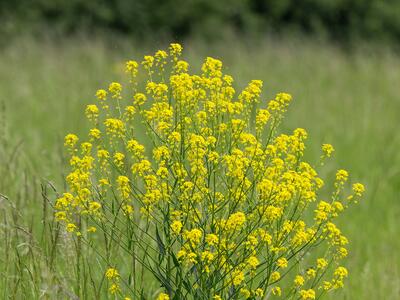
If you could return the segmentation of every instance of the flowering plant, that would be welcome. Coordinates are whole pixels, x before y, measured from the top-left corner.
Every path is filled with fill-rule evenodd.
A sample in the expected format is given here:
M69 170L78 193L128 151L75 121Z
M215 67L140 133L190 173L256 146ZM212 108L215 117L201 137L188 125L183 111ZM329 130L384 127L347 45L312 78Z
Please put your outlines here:
M280 93L266 104L261 99L262 80L253 80L237 95L233 86L233 77L223 74L221 61L208 57L202 66L200 74L189 74L189 64L180 58L182 47L178 44L171 44L168 52L160 50L153 56L145 56L141 64L131 60L125 64L129 78L129 96L125 96L121 84L113 81L106 90L97 90L97 103L86 106L86 115L92 124L87 140L79 144L77 135L68 134L64 140L70 154L71 173L66 177L69 188L55 203L55 218L64 224L68 232L74 233L75 239L87 245L88 252L97 257L110 293L120 298L195 299L262 299L273 297L296 299L315 299L327 292L341 287L349 272L339 263L347 254L345 237L334 223L335 218L362 195L364 188L359 182L352 185L352 192L346 193L347 171L337 171L331 196L321 200L319 192L324 183L313 166L303 159L307 134L304 129L296 128L291 135L278 134L278 128L292 98L288 93ZM330 144L323 144L321 160L331 156L334 149ZM139 68L148 76L144 88L140 87L138 76Z

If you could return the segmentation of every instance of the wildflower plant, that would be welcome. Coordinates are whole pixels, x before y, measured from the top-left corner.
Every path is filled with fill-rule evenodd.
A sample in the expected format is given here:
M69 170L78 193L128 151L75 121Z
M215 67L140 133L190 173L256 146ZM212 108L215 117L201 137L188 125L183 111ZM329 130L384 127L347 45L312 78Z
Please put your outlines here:
M92 126L85 138L70 134L65 137L65 145L69 151L71 172L66 177L69 189L55 203L55 218L96 256L102 277L110 293L121 299L263 299L268 298L316 299L328 292L342 287L349 271L340 262L347 254L347 240L335 223L335 219L353 202L357 201L365 190L362 184L354 183L352 191L347 188L348 174L345 170L337 171L330 196L319 196L324 182L314 167L303 159L307 132L299 127L290 134L278 134L278 128L292 99L288 93L280 93L268 102L261 100L262 80L253 80L239 94L234 90L232 77L223 73L222 61L207 57L198 74L189 73L189 63L181 59L182 45L171 44L168 51L158 51L152 56L145 56L143 62L129 61L125 64L130 84L111 83L108 88L97 90L95 103L87 106L85 113ZM334 150L330 144L323 144L321 160L331 156ZM142 88L138 77L141 73L147 77Z

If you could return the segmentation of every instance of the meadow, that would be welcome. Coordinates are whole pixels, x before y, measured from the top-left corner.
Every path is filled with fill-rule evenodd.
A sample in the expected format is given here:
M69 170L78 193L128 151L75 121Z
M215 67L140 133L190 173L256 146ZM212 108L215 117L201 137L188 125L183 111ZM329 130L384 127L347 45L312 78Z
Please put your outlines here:
M400 267L398 229L400 214L400 137L398 133L400 110L399 84L400 80L400 57L389 50L360 48L344 51L332 44L307 40L288 40L268 39L256 42L232 39L208 44L195 40L185 41L185 59L191 62L192 68L199 68L205 56L212 56L223 60L226 72L238 79L237 86L242 88L251 78L264 80L263 99L267 100L280 91L290 92L294 98L281 131L288 132L297 127L304 127L310 135L307 156L318 157L321 143L332 143L335 148L334 161L327 164L326 173L333 172L337 166L347 169L352 177L364 183L367 190L362 201L347 211L340 221L343 231L350 239L349 254L346 264L350 272L345 289L338 294L331 295L332 299L396 299L400 297ZM81 133L88 129L83 112L85 105L93 102L95 90L121 77L126 59L142 57L148 51L164 47L169 44L143 44L124 40L87 39L78 37L60 41L38 41L28 38L14 40L0 50L0 239L4 242L0 248L0 291L2 299L16 299L38 297L52 299L58 285L70 282L68 270L68 249L57 249L57 238L49 233L53 224L49 224L52 209L46 199L55 201L51 186L63 190L63 178L66 172L65 154L62 147L64 135L70 132ZM74 298L66 292L65 298Z

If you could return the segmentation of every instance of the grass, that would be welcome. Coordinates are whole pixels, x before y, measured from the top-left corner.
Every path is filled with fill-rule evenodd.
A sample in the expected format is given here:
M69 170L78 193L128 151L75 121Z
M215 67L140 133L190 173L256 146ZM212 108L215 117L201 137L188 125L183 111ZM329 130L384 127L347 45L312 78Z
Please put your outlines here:
M187 59L197 68L205 56L216 56L224 61L227 71L241 80L236 84L241 88L249 79L262 79L264 83L264 96L266 101L278 91L289 91L295 99L284 123L283 132L302 126L309 132L309 157L318 157L320 143L329 142L335 146L335 162L327 165L328 172L339 166L350 170L351 177L366 184L367 190L365 198L358 206L351 208L341 220L343 230L350 240L350 256L347 262L351 275L343 292L331 299L396 299L400 297L400 241L397 237L400 213L400 137L397 133L400 108L399 84L400 80L400 58L389 51L356 49L346 53L332 45L312 41L267 40L255 43L234 39L209 45L193 40L184 44ZM87 127L83 114L84 105L94 101L95 90L121 77L124 60L141 56L149 49L157 49L163 45L140 44L128 41L87 40L79 38L60 41L36 41L21 37L0 50L0 100L1 108L0 129L0 238L6 242L0 249L0 288L4 299L37 298L41 297L49 299L62 289L62 297L72 298L70 283L73 272L68 264L68 249L55 251L60 236L55 224L49 223L51 210L45 197L52 197L51 189L40 186L49 179L61 191L63 186L62 179L65 169L62 147L63 136L69 132L82 133Z

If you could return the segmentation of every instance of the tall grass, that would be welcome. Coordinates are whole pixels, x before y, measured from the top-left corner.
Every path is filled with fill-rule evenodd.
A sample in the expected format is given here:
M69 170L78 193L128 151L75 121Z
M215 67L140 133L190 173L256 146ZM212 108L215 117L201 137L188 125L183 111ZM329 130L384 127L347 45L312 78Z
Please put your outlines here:
M366 184L367 191L364 202L342 219L348 221L340 226L351 241L348 265L351 275L343 294L346 299L397 299L400 295L400 262L398 255L400 244L397 238L398 218L400 214L399 194L400 186L400 137L397 133L400 99L397 86L400 81L400 58L388 51L365 51L359 48L347 54L333 46L311 41L268 40L255 43L238 40L230 40L208 46L196 40L184 43L195 68L199 66L203 57L207 55L222 57L229 73L242 80L236 83L241 88L251 79L258 78L264 80L266 94L270 96L282 90L289 91L295 98L282 130L288 131L300 126L306 128L314 144L308 145L310 155L315 156L321 143L334 142L336 161L349 169L353 176ZM5 242L0 249L0 290L4 299L73 298L74 279L77 271L73 263L75 249L66 236L59 234L52 220L51 205L54 194L52 184L61 190L63 186L64 157L59 147L66 132L80 133L87 129L81 110L94 99L93 91L111 81L118 80L123 61L145 53L149 46L127 41L86 40L77 38L63 41L40 42L29 39L20 39L0 50L0 101L1 105L0 182L0 239ZM151 45L151 48L158 48L166 45ZM85 282L90 287L90 277ZM100 295L88 294L88 298Z

